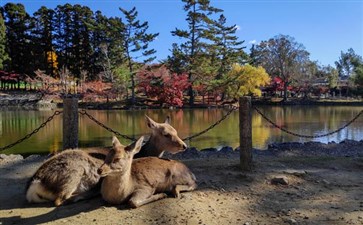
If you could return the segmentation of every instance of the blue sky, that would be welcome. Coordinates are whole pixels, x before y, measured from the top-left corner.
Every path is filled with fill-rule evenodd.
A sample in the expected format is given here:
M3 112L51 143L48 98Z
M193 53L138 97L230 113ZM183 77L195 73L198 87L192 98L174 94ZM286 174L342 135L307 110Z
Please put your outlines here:
M295 38L296 42L302 43L311 54L310 59L319 61L323 65L333 64L339 58L341 50L346 52L348 48L353 48L357 54L363 55L363 0L248 0L211 0L211 5L223 9L229 25L238 25L237 37L245 41L246 50L248 53L252 43L257 43L263 40L267 40L279 34L289 35ZM170 32L176 28L185 28L187 24L185 20L186 15L183 9L183 3L179 0L104 0L82 1L62 1L50 0L46 1L36 0L10 1L0 0L1 5L11 2L24 4L28 13L32 14L43 5L52 8L64 3L87 5L94 11L99 10L108 16L121 16L120 7L130 10L134 5L139 13L139 20L144 21L149 21L149 32L160 32L159 38L150 46L157 50L157 60L163 60L170 54L171 43L180 41L177 37L173 37Z

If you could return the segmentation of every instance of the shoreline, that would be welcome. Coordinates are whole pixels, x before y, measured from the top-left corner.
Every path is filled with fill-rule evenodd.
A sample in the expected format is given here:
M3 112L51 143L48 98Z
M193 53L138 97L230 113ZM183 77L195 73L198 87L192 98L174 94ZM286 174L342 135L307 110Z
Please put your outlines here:
M317 156L328 157L351 157L356 158L363 157L363 140L359 141L351 140L345 140L339 143L331 142L326 144L319 142L306 142L302 143L298 142L287 142L270 144L266 150L252 148L252 155L257 157L261 156L282 157L298 156L311 157ZM210 158L239 158L240 154L239 147L235 149L229 146L225 146L219 149L215 148L210 148L198 150L194 147L189 148L183 152L173 154L165 152L162 158L166 158L178 160L203 159ZM0 152L0 161L24 160L28 158L41 157L49 157L49 154L5 154Z
M63 103L51 97L43 98L42 93L34 91L0 91L0 109L4 109L11 110L15 109L28 110L30 109L35 110L49 110L60 109L63 107ZM222 102L215 104L207 104L197 103L193 106L185 105L181 107L167 106L163 106L141 103L147 101L147 99L142 99L135 107L128 106L125 100L120 101L98 102L83 102L81 98L78 105L79 109L100 110L118 110L161 109L169 109L167 108L176 109L211 108L229 108L238 102ZM255 105L290 106L301 105L324 106L363 106L363 99L344 98L324 99L303 99L289 98L288 101L275 100L271 99L252 99L252 104Z

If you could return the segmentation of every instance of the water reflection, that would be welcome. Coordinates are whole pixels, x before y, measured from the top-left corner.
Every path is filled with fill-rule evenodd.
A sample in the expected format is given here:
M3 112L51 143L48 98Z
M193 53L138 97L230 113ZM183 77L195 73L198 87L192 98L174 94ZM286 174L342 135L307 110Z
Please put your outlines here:
M132 111L116 110L91 110L87 112L104 124L119 132L136 138L149 132L143 116L148 115L156 121L161 122L169 115L172 119L171 124L179 131L179 136L183 138L200 132L221 118L228 111L221 109L196 109L174 110L162 109L164 110L136 110ZM264 114L278 125L296 133L307 135L317 135L327 133L337 129L348 122L361 111L362 107L332 106L283 106L258 106ZM278 142L289 142L296 141L300 142L313 141L327 142L334 141L338 142L346 139L361 140L363 136L362 124L363 118L359 118L346 129L336 134L326 137L311 139L299 138L285 133L275 128L254 111L253 113L252 126L253 148L265 149L269 143ZM0 147L14 142L31 132L52 115L53 111L0 111ZM29 139L4 152L9 153L28 153L32 152L45 153L57 151L62 148L62 114L57 116L36 134ZM239 117L238 112L233 112L228 118L213 129L203 135L191 140L187 144L201 149L228 145L234 148L239 145ZM106 146L110 145L112 134L92 121L87 116L80 116L79 123L79 147L94 146ZM122 141L126 144L131 142L127 140Z

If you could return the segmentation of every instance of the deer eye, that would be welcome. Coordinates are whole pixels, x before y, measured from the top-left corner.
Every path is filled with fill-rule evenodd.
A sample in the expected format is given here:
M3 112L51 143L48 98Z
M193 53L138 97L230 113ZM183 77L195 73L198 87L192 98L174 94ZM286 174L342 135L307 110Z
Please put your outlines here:
M164 137L169 138L172 136L169 134L164 134Z

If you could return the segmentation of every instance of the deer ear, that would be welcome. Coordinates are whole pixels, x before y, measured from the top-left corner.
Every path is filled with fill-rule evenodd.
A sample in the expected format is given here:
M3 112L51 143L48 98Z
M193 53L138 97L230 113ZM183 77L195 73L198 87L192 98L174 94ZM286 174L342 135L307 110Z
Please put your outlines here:
M144 139L144 136L142 136L136 141L133 151L132 149L133 154L137 154L141 149Z
M157 127L157 123L154 121L149 117L145 115L146 122L148 127L152 129L158 128Z
M113 136L112 141L113 148L116 149L122 147L124 147L119 141L116 136Z
M171 118L169 117L171 116L167 116L164 122L165 123L170 125Z

